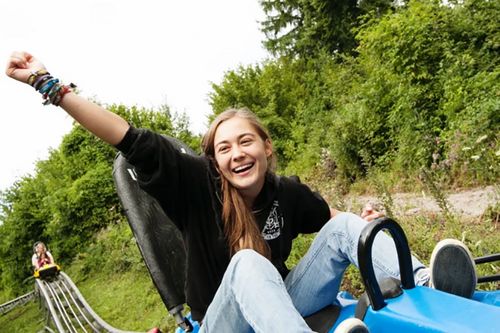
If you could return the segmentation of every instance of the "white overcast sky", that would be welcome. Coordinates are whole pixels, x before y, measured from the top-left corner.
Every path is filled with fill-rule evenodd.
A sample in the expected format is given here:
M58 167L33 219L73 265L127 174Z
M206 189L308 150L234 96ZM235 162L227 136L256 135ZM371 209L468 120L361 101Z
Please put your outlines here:
M75 82L84 96L92 97L106 104L120 103L150 108L166 104L177 112L186 112L190 118L192 130L199 133L206 129L206 116L210 111L207 94L211 91L210 82L219 83L225 72L239 66L259 63L268 56L261 43L264 37L258 28L263 16L258 0L156 0L26 0L22 1L2 0L0 4L0 62L4 69L11 51L26 50L41 60L52 74L67 83ZM22 176L33 172L35 162L48 156L49 147L57 148L64 134L69 132L73 121L63 111L52 106L42 107L40 95L28 86L7 78L3 69L0 78L0 191L6 189Z

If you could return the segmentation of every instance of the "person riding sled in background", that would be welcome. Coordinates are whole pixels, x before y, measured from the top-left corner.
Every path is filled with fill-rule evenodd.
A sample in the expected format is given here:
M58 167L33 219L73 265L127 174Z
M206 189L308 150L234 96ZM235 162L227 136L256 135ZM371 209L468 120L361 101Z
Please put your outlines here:
M230 109L218 115L211 124L202 141L203 156L193 156L181 153L160 135L146 129L135 128L120 117L74 93L71 86L65 85L49 74L42 63L27 52L14 52L9 59L6 72L9 77L31 85L42 94L46 104L58 105L90 132L118 149L135 168L139 185L157 200L182 233L186 247L187 259L186 298L194 319L201 323L201 332L312 332L303 318L335 302L344 272L350 264L357 265L357 242L362 229L369 223L357 215L331 209L324 199L307 186L287 177L278 177L273 170L275 156L271 137L255 115L247 109ZM417 258L412 257L414 276L417 285L428 285L469 298L474 291L476 282L475 266L469 251L461 242L447 239L439 243L432 255L430 268L425 267ZM386 233L378 233L373 248L373 262L377 280L389 277L399 278L399 267L394 243ZM285 263L290 253L293 241L299 233L317 233L308 251L293 269L288 270Z
M52 255L51 254L47 249L46 245L42 242L39 241L34 244L33 249L32 261L32 265L35 270L39 269L45 265L50 264L54 264L54 260Z

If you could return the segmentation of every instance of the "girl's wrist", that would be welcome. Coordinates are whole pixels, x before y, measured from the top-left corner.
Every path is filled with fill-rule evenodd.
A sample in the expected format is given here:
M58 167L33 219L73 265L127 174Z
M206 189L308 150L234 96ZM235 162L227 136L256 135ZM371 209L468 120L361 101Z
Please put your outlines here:
M64 96L68 93L73 92L76 87L73 83L66 85L62 84L59 79L55 78L45 69L41 69L32 73L28 78L27 83L33 87L36 90L41 93L44 100L42 104L47 105L52 104L56 106L59 106Z

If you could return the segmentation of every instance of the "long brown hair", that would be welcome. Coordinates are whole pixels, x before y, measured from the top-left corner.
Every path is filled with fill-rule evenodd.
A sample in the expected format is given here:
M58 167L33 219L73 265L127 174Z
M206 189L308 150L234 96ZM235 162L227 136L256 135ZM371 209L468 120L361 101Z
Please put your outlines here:
M221 186L223 206L222 217L224 225L224 231L229 244L230 254L234 255L238 250L248 248L256 251L266 257L270 259L270 250L268 245L261 235L259 228L251 209L245 202L239 191L221 174ZM270 135L255 114L246 108L240 109L228 109L217 116L212 122L202 141L202 148L206 157L212 160L218 170L218 166L215 157L215 151L214 144L216 132L221 123L234 117L239 117L248 121L256 131L260 137L265 142L271 142ZM275 158L273 153L268 159L268 171L272 171L275 165Z

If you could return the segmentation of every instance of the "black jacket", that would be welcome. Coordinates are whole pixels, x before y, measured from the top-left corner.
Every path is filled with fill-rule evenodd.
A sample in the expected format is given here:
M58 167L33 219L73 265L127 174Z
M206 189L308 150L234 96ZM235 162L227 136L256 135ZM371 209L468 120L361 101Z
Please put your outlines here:
M136 169L140 186L157 200L168 215L182 232L187 254L186 298L194 320L202 319L217 290L230 259L228 245L223 232L222 209L219 175L206 157L188 155L180 152L161 136L150 131L131 127L122 141L116 146ZM256 199L253 209L254 214L264 237L270 246L272 262L284 278L288 272L285 262L290 253L293 239L300 233L316 233L328 220L330 216L329 207L322 197L312 191L306 186L288 178L268 174L263 189Z

